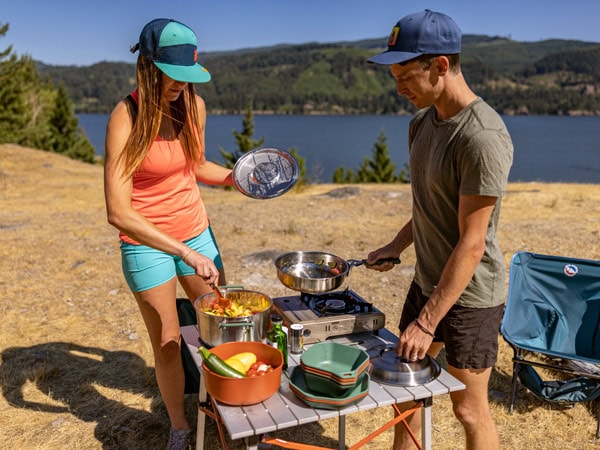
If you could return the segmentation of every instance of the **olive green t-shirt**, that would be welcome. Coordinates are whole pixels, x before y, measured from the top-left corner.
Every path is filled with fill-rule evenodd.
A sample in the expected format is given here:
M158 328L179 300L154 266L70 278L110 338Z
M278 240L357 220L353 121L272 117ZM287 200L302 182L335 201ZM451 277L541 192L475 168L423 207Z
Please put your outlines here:
M451 119L443 121L436 120L436 111L433 106L419 111L411 121L409 129L409 166L413 200L413 237L417 260L416 265L415 280L427 296L431 295L439 280L448 259L459 239L458 206L460 195L477 195L498 197L487 230L485 251L470 282L456 304L468 307L481 308L497 306L505 302L505 280L506 266L497 238L497 231L501 200L506 188L513 155L513 145L505 125L499 115L479 97Z

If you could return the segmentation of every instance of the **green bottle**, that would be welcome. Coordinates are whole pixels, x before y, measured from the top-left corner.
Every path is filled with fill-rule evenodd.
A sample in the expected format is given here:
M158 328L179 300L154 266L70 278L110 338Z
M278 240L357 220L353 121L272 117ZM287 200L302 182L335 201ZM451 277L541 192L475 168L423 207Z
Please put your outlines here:
M283 356L283 364L282 368L285 370L288 366L287 336L285 332L282 327L283 325L283 321L282 317L278 314L271 314L271 326L267 334L267 338L266 343L278 349L282 352Z

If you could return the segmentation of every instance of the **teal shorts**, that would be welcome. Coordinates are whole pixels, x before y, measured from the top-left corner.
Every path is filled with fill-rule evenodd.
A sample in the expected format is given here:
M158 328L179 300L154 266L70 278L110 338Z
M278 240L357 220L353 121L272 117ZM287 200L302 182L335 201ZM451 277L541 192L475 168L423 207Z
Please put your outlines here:
M132 292L141 292L164 284L175 276L187 276L196 274L194 269L183 262L180 257L143 245L134 245L121 241L122 270L126 281ZM209 226L203 233L184 242L189 247L207 257L212 259L219 270L223 267L222 259L213 233Z

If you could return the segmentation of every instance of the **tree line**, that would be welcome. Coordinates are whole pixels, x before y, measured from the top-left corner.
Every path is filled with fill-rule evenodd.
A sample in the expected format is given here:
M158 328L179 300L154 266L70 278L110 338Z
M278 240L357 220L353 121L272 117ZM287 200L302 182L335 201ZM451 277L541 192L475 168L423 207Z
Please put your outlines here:
M395 93L395 86L387 67L365 63L367 58L380 49L383 39L340 44L316 44L288 45L238 51L200 54L200 60L212 73L212 82L197 85L197 91L205 100L209 114L243 114L250 98L257 113L294 114L411 114L413 106ZM533 114L537 115L600 114L600 44L577 41L555 40L527 43L497 37L465 35L461 60L464 76L476 92L501 114ZM106 113L135 87L135 64L107 61L84 67L39 65L41 72L66 86L78 112Z

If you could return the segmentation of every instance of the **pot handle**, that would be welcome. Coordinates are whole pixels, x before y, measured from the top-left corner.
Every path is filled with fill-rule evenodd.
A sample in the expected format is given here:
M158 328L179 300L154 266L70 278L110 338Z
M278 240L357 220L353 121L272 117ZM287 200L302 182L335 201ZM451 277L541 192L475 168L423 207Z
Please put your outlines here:
M219 324L219 328L240 327L248 327L252 328L255 324L252 322L227 322L223 321Z

